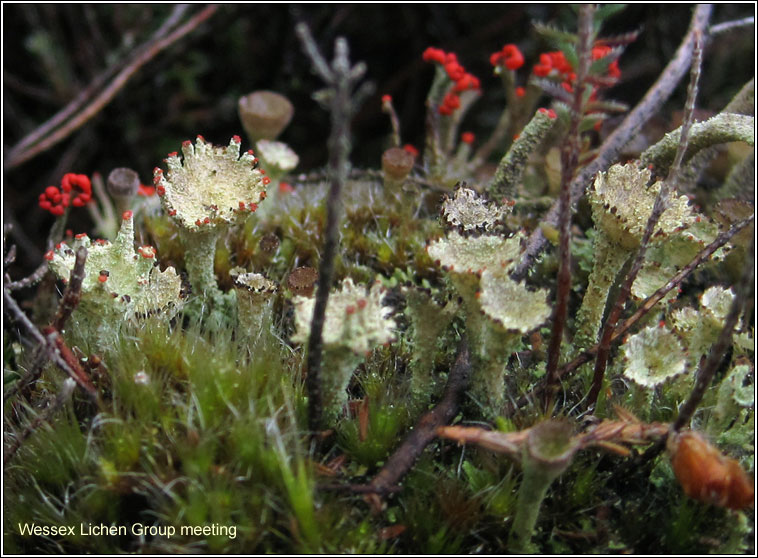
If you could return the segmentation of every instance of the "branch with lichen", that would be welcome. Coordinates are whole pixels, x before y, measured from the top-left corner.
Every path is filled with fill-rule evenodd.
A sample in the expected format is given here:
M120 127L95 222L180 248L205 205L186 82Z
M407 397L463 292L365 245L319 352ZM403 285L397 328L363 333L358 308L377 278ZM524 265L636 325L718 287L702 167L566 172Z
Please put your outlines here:
M688 148L684 156L684 162L689 161L695 154L704 149L714 145L738 141L744 142L751 146L754 146L755 132L754 117L739 114L721 113L703 122L693 124L690 132ZM679 128L668 133L657 143L642 153L641 160L643 164L652 164L659 173L666 173L673 161L679 145L683 129Z
M500 162L494 175L487 187L488 192L495 198L515 198L516 190L527 164L529 156L537 150L556 122L556 113L543 108L536 111L533 117L520 134Z

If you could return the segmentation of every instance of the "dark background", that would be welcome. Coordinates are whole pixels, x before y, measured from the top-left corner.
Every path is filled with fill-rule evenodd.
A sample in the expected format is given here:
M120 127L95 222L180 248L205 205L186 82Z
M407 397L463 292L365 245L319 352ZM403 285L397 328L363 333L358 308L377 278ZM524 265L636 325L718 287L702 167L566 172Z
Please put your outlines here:
M64 172L107 174L115 166L131 166L146 183L167 152L177 150L181 141L201 134L214 143L226 144L233 133L243 135L235 107L239 96L257 89L271 89L288 95L295 106L295 118L281 138L300 154L300 172L325 164L329 117L310 97L322 85L313 75L293 31L296 21L306 21L323 50L331 57L334 38L342 34L349 40L352 61L365 61L376 91L353 120L353 163L358 166L377 166L390 127L380 108L380 95L391 93L400 117L403 143L423 144L424 101L434 70L420 59L427 45L455 52L466 69L481 79L484 96L468 114L463 128L485 135L493 126L503 105L503 91L489 64L489 55L507 43L517 43L527 59L518 76L522 85L540 53L551 48L535 34L530 22L539 21L574 30L575 14L568 5L349 4L327 5L224 5L205 24L141 68L107 107L68 139L22 165L4 172L4 221L16 224L13 241L21 248L15 272L20 274L39 265L52 216L37 207L37 196L47 185L58 184ZM3 98L4 152L71 100L93 77L147 39L173 9L173 5L5 4L3 8L4 83ZM633 4L606 22L602 37L642 29L641 35L621 57L622 80L607 96L634 105L651 85L675 51L688 26L693 6L682 4ZM754 73L754 29L749 27L722 35L707 48L698 107L718 111ZM754 15L754 4L716 4L712 23ZM74 211L69 225L78 233L91 227L86 211ZM684 106L685 86L681 84L668 106L669 113Z

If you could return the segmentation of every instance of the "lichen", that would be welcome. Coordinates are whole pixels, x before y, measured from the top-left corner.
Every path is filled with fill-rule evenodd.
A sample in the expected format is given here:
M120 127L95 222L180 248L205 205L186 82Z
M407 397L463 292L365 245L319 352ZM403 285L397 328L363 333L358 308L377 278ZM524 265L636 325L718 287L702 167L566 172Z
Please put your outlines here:
M153 246L142 246L135 250L133 218L130 211L124 213L120 229L113 243L99 239L93 242L86 234L77 235L71 245L62 242L52 253L50 267L59 278L67 281L74 266L76 250L83 245L87 250L81 299L77 311L83 318L81 325L96 344L114 341L121 322L141 319L159 312L167 322L183 307L184 297L181 280L172 266L163 271L159 269L156 259L157 254Z
M342 283L341 288L330 295L327 305L323 332L324 362L322 376L324 384L324 403L326 423L331 424L338 417L347 401L347 388L354 370L371 350L383 344L392 342L395 338L395 322L390 316L392 308L383 304L384 288L376 281L369 290L362 286L354 284L351 278L346 278ZM290 339L297 343L307 343L310 333L311 323L316 299L297 296L293 299L296 330Z
M684 351L676 335L664 328L651 326L644 329L640 332L629 337L622 347L625 362L624 375L638 384L647 387L654 387L685 372L687 368L687 362Z
M442 204L442 217L445 222L455 227L459 227L465 232L476 230L489 231L511 211L512 207L508 205L498 206L493 203L488 203L472 189L461 186L457 188L452 198L446 196Z

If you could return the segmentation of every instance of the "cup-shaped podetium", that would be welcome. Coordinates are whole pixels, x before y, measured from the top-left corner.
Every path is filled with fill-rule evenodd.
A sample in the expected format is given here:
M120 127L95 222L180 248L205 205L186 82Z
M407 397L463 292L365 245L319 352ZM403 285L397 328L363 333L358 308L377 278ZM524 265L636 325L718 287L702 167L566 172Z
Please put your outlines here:
M375 283L368 292L363 286L355 285L349 277L342 282L340 290L332 292L327 303L323 332L324 360L321 376L324 410L324 427L332 426L347 402L347 389L354 370L374 348L394 340L395 322L389 316L392 312L392 307L383 305L384 290L380 283ZM309 339L316 299L296 296L294 300L296 331L291 341L305 344Z
M275 140L290 122L294 113L294 108L291 102L284 96L275 92L262 90L253 92L240 98L238 102L238 110L240 119L247 134L252 144L262 139Z
M271 324L272 311L275 295L278 289L277 285L260 274L247 272L242 268L237 267L230 270L230 274L233 278L236 295L238 320L240 337L246 339L249 345L254 345Z
M122 212L128 210L134 197L137 195L140 184L140 180L137 172L129 168L124 167L120 167L114 169L109 173L106 184L107 191L115 201L117 211Z
M398 147L393 147L386 150L382 156L382 169L384 177L385 188L389 190L398 190L411 171L415 161L415 156L405 149Z
M238 135L233 137L227 147L213 146L198 135L195 145L186 140L182 145L182 158L175 152L169 154L166 160L168 171L164 174L161 168L154 169L154 181L157 193L162 199L163 207L179 226L185 249L185 262L194 293L209 295L219 294L213 267L216 242L220 234L232 224L241 222L258 209L258 205L266 196L266 187L271 181L258 167L251 150L240 155L241 140Z
M536 425L530 429L523 451L522 463L523 477L519 490L516 513L509 542L509 550L518 553L535 553L531 540L542 502L550 485L571 463L580 445L576 438L572 436L572 428L569 423L556 420L547 420Z

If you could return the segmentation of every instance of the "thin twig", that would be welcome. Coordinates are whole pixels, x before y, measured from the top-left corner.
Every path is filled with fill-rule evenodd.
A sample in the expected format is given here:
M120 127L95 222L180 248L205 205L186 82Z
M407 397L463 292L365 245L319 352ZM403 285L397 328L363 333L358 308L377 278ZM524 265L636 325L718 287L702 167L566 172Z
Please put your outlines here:
M608 137L599 150L596 158L579 172L571 185L572 207L583 194L585 189L597 172L604 170L614 161L624 146L640 131L642 127L660 108L670 96L681 79L685 74L690 64L696 33L703 33L707 27L712 9L712 5L703 4L696 6L691 22L689 31L672 59L643 98L627 116L620 126ZM511 275L515 281L524 278L537 257L546 246L547 240L539 226L530 236L520 262ZM544 222L554 227L558 224L560 212L556 201L545 216Z
M4 453L4 468L9 463L18 450L30 435L34 432L45 422L49 422L53 415L70 399L77 382L68 377L64 382L62 387L55 399L50 403L46 409L33 420L28 425L21 433L16 436L12 444L8 447Z
M98 395L96 390L89 375L82 367L78 360L65 342L59 331L52 326L47 326L41 331L45 336L48 348L51 354L55 355L54 362L76 382L90 397L94 402L98 402Z
M305 53L311 61L314 69L328 86L327 95L331 117L331 131L329 141L329 169L330 187L326 203L327 211L324 246L319 267L319 279L307 349L307 368L306 387L308 395L308 409L309 427L314 432L323 427L323 400L320 381L323 340L322 336L329 293L333 282L334 263L339 241L338 226L341 214L341 192L347 177L350 146L350 121L367 89L361 89L351 98L352 87L362 76L366 68L361 63L351 68L348 55L348 46L345 38L338 38L335 42L335 53L331 68L322 56L308 28L303 22L296 26L296 32L302 44Z
M44 276L48 269L48 265L47 261L43 261L43 263L30 275L22 279L15 281L6 282L5 288L10 291L14 291L31 286L39 282Z
M571 285L570 225L571 219L571 183L577 168L581 146L581 135L579 127L584 113L584 93L591 60L591 51L594 37L593 28L593 17L596 7L592 4L582 4L579 14L577 55L579 59L572 106L569 132L564 140L561 152L561 188L559 200L559 268L557 282L556 301L552 317L553 326L548 349L546 371L545 410L552 406L559 383L557 376L558 363L560 358L563 333L566 323Z
M44 338L37 328L26 315L13 298L7 289L3 289L4 293L4 309L31 334L38 343L42 344L46 343Z
M693 119L699 79L702 62L702 35L696 31L692 60L691 76L679 143L673 164L657 195L634 261L623 283L615 302L602 330L595 364L592 384L587 399L587 409L594 409L601 389L610 353L612 337L630 294L634 283L644 263L646 252L656 226L667 207L670 194L676 191L680 173L682 160L687 149L689 134Z
M75 260L66 289L58 306L58 309L51 325L58 331L63 331L67 320L78 305L80 300L82 284L85 276L85 266L87 255L87 248L81 245L77 250L75 256Z
M142 45L134 50L131 57L123 59L120 63L110 65L101 73L92 80L88 86L84 89L62 109L52 117L21 139L9 152L9 156L13 156L41 139L82 107L95 93L115 72L134 59L167 33L178 21L187 9L188 5L177 5L161 27Z
M741 277L735 289L735 296L718 338L711 348L706 359L701 363L696 376L696 383L689 397L680 408L679 413L671 428L676 432L689 423L696 409L710 385L728 350L732 344L732 335L743 308L749 298L750 291L754 278L754 267L753 269L755 240L753 238L750 249L747 251Z
M387 460L385 464L369 485L376 494L388 494L395 491L398 483L407 474L426 447L430 443L436 438L438 428L448 424L457 414L460 397L468 387L471 369L469 348L466 339L461 339L456 360L449 373L447 383L441 399L435 407L421 416L414 427L402 443Z
M750 16L745 18L725 22L711 26L708 30L708 35L711 37L736 28L749 26L755 23L754 17Z
M19 151L9 153L4 168L9 169L17 166L45 151L63 140L97 114L104 106L108 104L138 70L158 54L192 31L214 14L218 10L217 6L212 5L207 7L193 17L186 23L168 35L157 41L148 49L135 58L131 63L118 73L103 91L99 94L80 112L71 118L59 128L37 143Z
M87 248L81 245L76 253L74 266L71 272L67 286L51 325L58 331L63 331L66 322L78 304L81 294L81 287L85 275L84 270L87 254ZM8 399L20 391L25 392L40 376L45 362L44 355L50 351L50 347L43 342L37 349L32 359L32 363L26 374L4 392L4 400Z
M666 284L661 287L645 300L636 311L619 326L615 329L611 338L611 343L616 343L643 317L672 290L677 287L702 263L707 260L719 249L732 239L731 238L755 220L753 215L733 225L728 231L721 232L711 243L702 250L683 268L668 280ZM598 344L582 352L570 362L561 367L558 372L558 378L562 379L572 373L578 368L591 360L598 353ZM539 396L544 388L542 384L535 387L530 394L521 397L514 405L519 408L528 404L534 396Z

